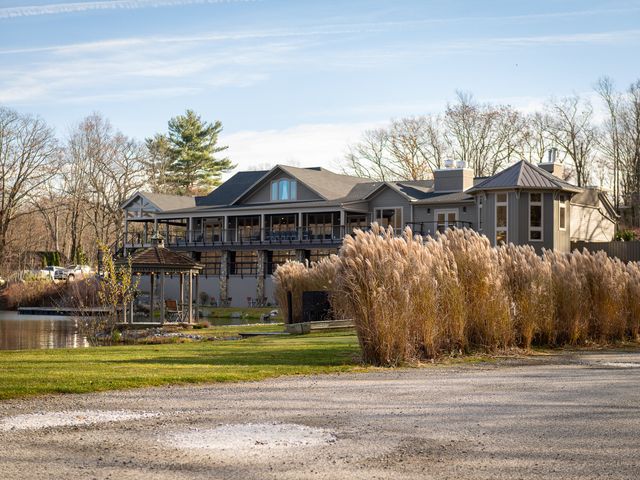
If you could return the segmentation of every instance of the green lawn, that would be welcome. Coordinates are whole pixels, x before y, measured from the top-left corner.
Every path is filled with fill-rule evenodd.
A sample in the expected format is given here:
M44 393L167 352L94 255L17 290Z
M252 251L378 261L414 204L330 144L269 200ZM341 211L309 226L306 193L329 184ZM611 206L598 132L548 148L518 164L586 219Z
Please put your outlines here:
M205 319L231 319L233 314L240 314L242 319L249 320L260 320L263 314L267 314L274 310L278 310L277 307L211 307L203 306L201 309L204 315ZM275 320L282 321L282 317L274 317Z
M323 373L364 369L359 364L359 347L356 335L341 333L328 333L299 336L259 337L238 341L200 342L158 345L141 345L76 349L31 350L25 351L0 351L0 399L51 393L78 393L170 384L258 380L281 375ZM235 332L242 330L256 330L256 327L228 327ZM283 326L264 326L276 330L281 330Z
M210 327L206 328L189 330L185 330L185 333L191 333L205 336L209 335L218 337L223 336L231 336L246 332L280 332L284 331L284 325L280 323L281 324L265 324L243 325L224 325L220 326L214 325Z

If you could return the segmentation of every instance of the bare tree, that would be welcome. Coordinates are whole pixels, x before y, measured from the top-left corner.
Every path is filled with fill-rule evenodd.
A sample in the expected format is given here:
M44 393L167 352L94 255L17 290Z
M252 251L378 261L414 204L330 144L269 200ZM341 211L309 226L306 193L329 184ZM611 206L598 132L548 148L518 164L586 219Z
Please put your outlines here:
M547 130L548 120L544 113L540 112L535 112L526 116L524 120L524 127L522 133L522 149L520 153L521 157L532 163L537 163L545 160L545 156L549 149L553 146L553 142L550 137Z
M547 129L550 137L559 148L564 151L572 163L575 175L575 179L578 186L587 186L590 181L591 166L596 154L598 131L593 122L593 109L589 101L581 99L577 94L554 102L550 102L546 107L548 120Z
M431 178L433 170L441 167L447 153L447 145L445 141L440 117L434 116L421 116L417 117L408 117L392 121L388 127L366 131L361 141L351 148L347 156L348 166L348 172L359 176L382 180L417 180Z
M144 153L141 145L119 132L114 131L109 121L97 113L83 119L72 136L71 142L78 167L76 174L81 174L84 183L76 184L79 188L80 202L89 207L85 210L87 225L91 228L94 239L105 244L110 244L120 235L122 226L122 215L121 204L145 183L143 160Z
M620 117L621 104L620 100L620 96L615 90L613 81L608 77L603 77L598 80L596 89L607 109L608 117L604 122L603 128L605 135L602 135L599 140L600 148L610 161L613 172L613 177L612 181L614 204L617 209L619 207L620 191L621 144Z
M7 247L8 233L12 223L20 216L25 215L31 211L27 207L29 198L55 173L59 150L52 130L41 118L21 114L9 109L0 107L0 259L4 259Z
M445 117L447 136L453 156L456 160L460 160L473 169L476 176L492 175L515 159L519 158L524 140L525 121L521 114L509 106L479 105L469 93L457 92L457 103L447 107Z

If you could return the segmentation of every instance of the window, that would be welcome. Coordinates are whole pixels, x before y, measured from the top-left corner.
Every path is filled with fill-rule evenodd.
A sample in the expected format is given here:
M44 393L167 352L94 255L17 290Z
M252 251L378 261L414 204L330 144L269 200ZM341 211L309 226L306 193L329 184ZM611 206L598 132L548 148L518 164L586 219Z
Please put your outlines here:
M266 240L276 241L293 240L298 238L296 223L297 214L287 214L285 215L273 215L268 217L267 224L271 227L266 233Z
M508 195L505 193L497 193L496 198L495 232L496 245L504 244L508 243Z
M239 217L236 219L237 231L237 236L236 240L241 242L245 242L254 241L260 240L260 217L256 216L249 217Z
M457 222L458 212L457 210L435 210L434 212L435 214L437 231L443 234L446 229L455 227Z
M305 239L325 239L340 238L339 228L334 228L334 222L337 222L337 216L332 213L309 213L306 217L306 225L303 237Z
M272 181L271 186L271 201L286 200L297 200L297 184L296 180L281 179L279 180Z
M483 213L484 197L482 194L478 196L478 231L482 231L483 229Z
M273 274L278 266L285 264L288 261L292 261L296 259L296 254L295 250L278 250L274 251L268 251L267 254L268 261L267 262L267 274Z
M200 256L199 262L204 266L203 273L206 276L219 276L221 271L221 267L222 251L208 251L206 252L202 252Z
M403 228L402 217L402 208L398 207L399 208L379 209L375 209L375 218L377 223L386 228L386 227L391 226L395 230L400 230Z
M339 250L335 249L313 249L309 251L308 258L310 262L317 262L333 254L337 254Z
M367 214L346 214L346 233L352 233L354 229L362 229L368 227Z
M529 193L529 241L543 241L543 193Z
M566 199L565 195L560 195L559 198L559 229L562 230L566 230Z
M257 275L257 265L258 267L257 258L258 260L257 251L242 250L240 251L229 251L230 261L230 274L235 275Z

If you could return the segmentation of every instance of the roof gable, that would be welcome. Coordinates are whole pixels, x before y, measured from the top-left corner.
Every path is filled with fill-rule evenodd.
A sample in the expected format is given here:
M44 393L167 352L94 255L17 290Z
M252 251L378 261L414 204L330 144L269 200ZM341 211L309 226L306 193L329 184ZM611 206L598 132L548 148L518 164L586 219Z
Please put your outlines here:
M138 199L142 199L145 200L159 211L166 211L194 207L196 203L195 197L187 196L164 194L148 192L141 192L139 191L135 193L121 205L121 208L126 208Z
M337 174L321 167L307 168L292 167L283 165L276 165L273 169L259 179L236 198L232 203L237 203L246 198L252 193L264 185L267 180L279 172L283 173L294 179L324 200L336 200L347 196L356 184L371 182L370 180L347 175Z

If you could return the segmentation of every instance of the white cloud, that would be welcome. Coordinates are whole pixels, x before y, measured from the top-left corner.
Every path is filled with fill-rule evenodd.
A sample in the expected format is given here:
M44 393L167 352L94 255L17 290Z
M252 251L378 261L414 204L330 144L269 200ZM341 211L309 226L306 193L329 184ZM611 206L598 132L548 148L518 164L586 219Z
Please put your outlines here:
M228 155L234 164L238 164L236 170L268 169L278 164L284 164L304 167L321 166L336 171L341 171L348 146L358 141L365 130L378 127L384 122L360 123L304 124L280 130L244 131L221 135L220 143L229 146Z
M203 46L196 48L186 45L148 45L137 48L115 48L87 55L83 53L48 56L42 60L37 59L12 66L0 67L0 101L7 103L53 103L89 101L121 101L138 98L163 97L169 92L171 96L181 91L186 95L196 94L216 88L246 88L264 81L268 78L272 67L281 64L298 47L292 44L263 42L259 45L227 45L214 48Z
M106 0L102 1L79 2L67 3L59 3L47 5L41 5L8 7L0 8L0 19L8 18L48 15L81 12L94 10L154 8L169 6L176 6L196 4L243 3L254 1L255 0Z

